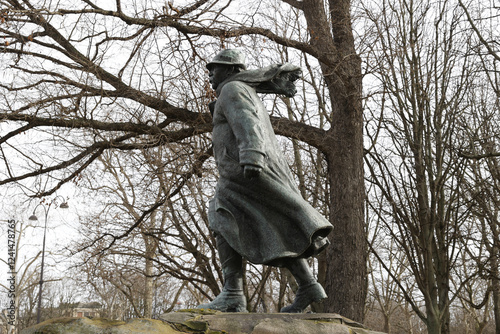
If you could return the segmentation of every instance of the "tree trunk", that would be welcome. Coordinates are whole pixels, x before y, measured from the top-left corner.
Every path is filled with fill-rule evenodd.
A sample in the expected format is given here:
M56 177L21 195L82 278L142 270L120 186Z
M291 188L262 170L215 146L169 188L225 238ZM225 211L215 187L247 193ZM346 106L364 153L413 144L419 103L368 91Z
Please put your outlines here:
M495 324L495 332L496 334L500 334L500 283L498 277L493 277L492 281L493 295L494 312Z
M384 313L384 333L391 334L391 330L390 317L388 314Z
M304 0L302 8L306 19L311 38L310 43L317 51L322 71L328 87L332 109L332 125L325 140L327 144L324 153L327 159L330 194L330 221L335 228L330 236L331 246L327 249L328 265L326 270L325 289L329 297L325 303L324 311L338 313L359 322L363 322L367 285L366 265L367 249L364 224L364 203L365 197L363 163L363 119L361 99L362 88L361 59L356 53L350 15L351 0L328 0L330 18L326 14L323 0Z
M156 251L158 246L155 238L148 235L151 232L147 229L143 235L145 246L145 274L144 301L144 318L152 318L153 310L154 284L154 259L156 256ZM151 215L151 226L156 226L156 214Z
M363 214L364 200L363 165L361 161L362 153L362 144L356 133L361 130L361 125L356 126L354 117L347 117L349 124L345 124L345 120L340 117L336 118L332 151L328 158L331 208L330 213L330 220L335 227L330 239L332 244L327 251L327 256L329 260L326 277L326 288L329 298L325 303L325 311L338 313L356 321L362 322L364 317L364 307L367 289L366 272L366 244Z
M350 17L350 1L330 1L330 8L333 22L332 29L339 62L337 76L326 76L333 106L332 127L329 131L330 149L328 156L330 195L330 220L335 227L331 237L332 246L328 252L330 263L327 269L327 292L331 295L325 310L337 312L347 317L360 322L364 321L364 309L367 290L367 271L366 267L367 249L364 221L364 206L365 196L363 162L363 117L361 101L362 84L361 61L355 50Z
M432 312L430 312L429 314L428 312L427 326L428 334L441 334L442 325L438 315L436 314L432 314Z
M499 233L497 227L496 220L491 224L492 235L493 239L492 242L491 253L490 257L491 267L491 278L493 301L493 305L495 324L495 333L500 334L500 288L498 260L499 253L500 253L498 245L499 245ZM495 213L495 217L497 216Z
M153 286L154 282L153 281L153 260L150 258L146 258L145 275L146 275L145 279L144 300L144 318L152 318L153 298L154 291Z

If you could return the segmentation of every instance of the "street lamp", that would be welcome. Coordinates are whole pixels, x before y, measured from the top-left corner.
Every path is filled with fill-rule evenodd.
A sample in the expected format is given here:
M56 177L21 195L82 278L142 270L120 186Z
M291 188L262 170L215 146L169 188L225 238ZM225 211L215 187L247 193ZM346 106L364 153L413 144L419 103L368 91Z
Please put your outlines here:
M48 214L52 205L52 204L56 204L56 199L61 196L57 196L51 201L47 207L41 203L37 205L33 211L33 213L28 219L32 221L37 221L38 217L35 214L36 209L41 205L44 209L45 216L44 227L44 231L42 249L41 271L40 273L39 290L38 302L37 313L37 324L40 323L41 315L42 288L44 282L43 280L44 266L45 248L46 238L47 222ZM58 207L64 209L69 208L68 202L64 201Z

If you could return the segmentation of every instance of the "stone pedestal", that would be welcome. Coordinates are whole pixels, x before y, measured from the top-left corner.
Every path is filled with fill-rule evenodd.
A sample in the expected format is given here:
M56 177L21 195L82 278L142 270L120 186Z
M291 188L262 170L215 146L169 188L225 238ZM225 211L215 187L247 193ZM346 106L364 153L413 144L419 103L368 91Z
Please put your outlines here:
M294 314L274 313L270 314L262 313L225 313L208 310L186 310L178 312L163 314L159 318L184 332L195 333L197 332L215 334L223 333L234 334L378 334L382 333L372 331L360 324L336 314L318 314L312 313Z
M186 334L279 334L382 334L368 329L362 325L336 314L317 314L313 313L299 314L289 314L277 313L273 314L259 313L225 313L209 310L185 310L161 315L160 320L146 319L131 319L125 322L100 318L61 318L48 320L24 330L20 334L177 334L181 333Z
M51 319L21 331L21 334L173 334L186 333L177 331L170 325L159 320L147 319L131 319L127 321L120 321L103 318L59 318Z

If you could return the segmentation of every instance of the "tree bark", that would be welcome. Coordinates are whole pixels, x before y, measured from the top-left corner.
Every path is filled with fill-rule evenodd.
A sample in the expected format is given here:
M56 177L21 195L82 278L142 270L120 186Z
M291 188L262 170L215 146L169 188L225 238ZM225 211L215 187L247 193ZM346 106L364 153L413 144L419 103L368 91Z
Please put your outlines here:
M493 305L495 325L495 333L500 334L500 285L498 263L498 257L500 252L498 246L500 241L498 227L496 221L491 224L492 236L492 242L490 259L491 265L491 277Z
M493 274L497 274L492 277L492 288L494 312L495 326L495 332L496 334L500 334L500 282L497 275L498 275L498 262L495 257L492 257L492 264L496 266L491 268L493 268Z
M357 115L344 115L344 117L335 117L335 128L333 132L332 148L328 155L330 194L331 207L330 212L330 220L334 226L334 230L330 238L332 244L327 251L329 262L326 271L326 290L330 297L325 303L325 311L338 313L354 320L362 322L364 317L364 307L367 288L366 283L366 244L363 220L364 213L363 206L364 199L363 164L359 161L362 156L362 144L356 138L361 125L356 124Z
M326 137L326 152L328 167L328 179L330 191L330 220L335 228L330 238L332 244L327 251L329 262L326 270L325 287L329 297L325 304L325 312L335 312L362 323L364 319L364 310L367 288L367 274L366 263L367 249L364 224L364 207L365 195L363 165L363 117L361 99L362 88L361 59L356 53L351 23L349 0L329 0L329 4L332 26L328 27L329 20L324 11L323 1L304 1L304 11L311 34L311 43L318 51L320 61L326 59L321 64L323 74L327 83L332 107L332 125Z
M154 265L153 258L156 254L155 249L151 250L151 245L146 242L145 267L145 277L144 300L144 318L152 318L153 301L154 289L154 281L153 277L154 271ZM149 243L153 243L155 242L150 240Z

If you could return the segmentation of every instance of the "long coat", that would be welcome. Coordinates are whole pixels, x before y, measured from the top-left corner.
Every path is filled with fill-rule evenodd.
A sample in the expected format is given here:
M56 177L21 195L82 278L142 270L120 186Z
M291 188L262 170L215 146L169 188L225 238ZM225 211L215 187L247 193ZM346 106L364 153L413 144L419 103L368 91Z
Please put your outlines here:
M234 81L230 78L218 86L218 95L213 114L213 148L219 176L214 198L210 201L209 212L209 220L211 229L222 236L236 251L251 262L262 264L281 265L282 258L297 257L308 257L315 253L313 240L317 236L325 237L332 229L332 225L301 196L279 147L266 110L253 87L241 81ZM261 167L262 171L259 177L247 180L243 175L243 166L248 164Z

